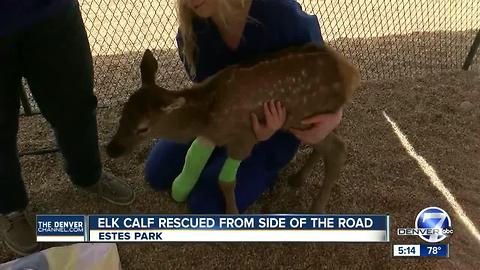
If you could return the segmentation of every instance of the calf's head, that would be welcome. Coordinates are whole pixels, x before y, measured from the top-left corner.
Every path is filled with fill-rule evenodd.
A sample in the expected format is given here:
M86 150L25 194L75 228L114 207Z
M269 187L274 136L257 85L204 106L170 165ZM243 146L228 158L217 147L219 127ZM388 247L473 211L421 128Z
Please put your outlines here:
M141 61L141 79L142 83L141 87L132 94L124 106L117 131L107 146L107 154L113 158L119 157L131 151L136 145L149 138L161 136L162 130L167 130L169 127L161 124L169 121L169 117L171 112L182 107L185 103L185 99L174 94L160 87L155 84L155 74L158 68L158 63L150 50L146 50Z

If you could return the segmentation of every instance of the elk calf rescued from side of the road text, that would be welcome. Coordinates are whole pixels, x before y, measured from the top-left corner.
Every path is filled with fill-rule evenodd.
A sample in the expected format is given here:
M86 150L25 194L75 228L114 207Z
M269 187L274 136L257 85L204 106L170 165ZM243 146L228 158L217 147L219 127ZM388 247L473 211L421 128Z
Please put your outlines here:
M219 185L224 195L226 213L238 213L234 191L237 170L243 160L248 157L257 141L251 123L251 113L258 115L260 121L264 121L263 104L271 100L280 101L287 111L287 117L283 129L295 128L306 129L300 122L305 118L315 115L335 112L349 101L360 83L360 77L356 68L342 56L326 45L307 44L303 46L293 47L247 62L227 67L202 82L182 91L169 91L155 84L155 74L159 66L151 51L146 50L142 58L141 67L142 87L132 95L124 106L118 130L107 147L108 154L112 157L118 157L128 152L143 139L162 138L185 143L193 141L185 160L183 171L174 181L172 187L172 197L177 201L184 201L193 188L214 146L226 146L228 157L219 176ZM315 163L323 156L325 167L325 177L321 192L317 195L311 208L312 212L324 212L333 186L338 178L346 156L344 143L333 131L321 142L313 146L314 150L303 168L289 180L290 184L298 186L308 177Z

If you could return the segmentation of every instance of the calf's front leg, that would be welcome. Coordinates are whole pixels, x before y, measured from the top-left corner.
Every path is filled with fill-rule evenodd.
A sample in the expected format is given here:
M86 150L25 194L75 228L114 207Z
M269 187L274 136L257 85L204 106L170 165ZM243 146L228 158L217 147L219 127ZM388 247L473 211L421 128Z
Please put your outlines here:
M225 212L228 214L237 214L239 213L236 202L235 191L236 181L237 177L237 173L242 161L247 158L250 154L252 149L256 142L255 137L247 135L246 136L232 140L231 142L227 144L227 150L228 156L222 168L221 172L219 176L219 185L224 197L225 201Z
M208 139L201 137L199 137L194 140L186 154L184 165L181 173L177 177L174 181L172 185L172 196L175 201L180 202L185 201L198 180L205 166L215 147L215 145Z

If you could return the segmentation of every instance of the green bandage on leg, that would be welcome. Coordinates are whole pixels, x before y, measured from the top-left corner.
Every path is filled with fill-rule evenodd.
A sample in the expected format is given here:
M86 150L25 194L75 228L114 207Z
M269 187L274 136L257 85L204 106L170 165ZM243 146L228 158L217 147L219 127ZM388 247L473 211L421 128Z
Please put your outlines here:
M242 161L229 158L227 158L222 168L221 172L219 176L219 180L223 182L232 182L236 181L236 177L238 169Z
M181 173L174 181L172 185L172 196L175 201L180 202L185 201L198 180L199 177L214 149L214 145L201 139L197 138L192 144L187 152L183 169Z

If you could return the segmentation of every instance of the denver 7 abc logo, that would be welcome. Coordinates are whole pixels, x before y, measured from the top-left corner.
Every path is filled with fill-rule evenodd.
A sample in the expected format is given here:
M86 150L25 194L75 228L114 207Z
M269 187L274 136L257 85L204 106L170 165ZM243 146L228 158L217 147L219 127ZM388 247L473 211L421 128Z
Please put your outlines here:
M434 243L439 242L443 240L448 236L453 234L451 219L446 211L440 208L436 207L428 207L419 212L416 218L415 223L415 228L401 228L397 229L397 235L417 235L423 240L427 242Z

